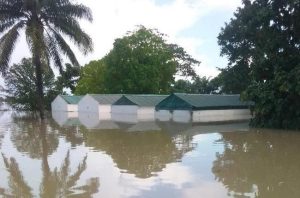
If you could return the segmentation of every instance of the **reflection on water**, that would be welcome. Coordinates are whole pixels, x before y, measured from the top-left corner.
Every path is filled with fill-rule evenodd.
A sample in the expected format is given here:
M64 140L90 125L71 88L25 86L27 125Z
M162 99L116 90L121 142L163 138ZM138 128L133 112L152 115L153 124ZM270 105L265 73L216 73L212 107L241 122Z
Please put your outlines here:
M95 115L87 115L78 117L66 114L53 114L54 120L50 119L44 122L37 122L35 118L27 115L11 115L10 111L0 115L0 196L9 197L176 197L289 197L300 197L300 158L298 152L300 148L300 132L261 131L251 130L247 127L247 123L229 123L204 125L188 122L164 121L159 121L151 119L138 119L129 116L126 121L121 119L102 119Z
M86 137L86 146L93 147L93 149L103 151L109 155L114 161L119 169L120 169L133 174L137 177L146 178L153 176L157 172L162 171L166 164L180 160L184 154L193 148L190 138L182 138L176 141L171 137L168 134L154 131L148 131L143 133L135 132L127 133L121 130L114 130L109 132L95 131L91 133L85 133ZM177 147L177 144L181 144L186 146Z
M250 133L226 133L222 134L222 138L217 141L224 144L224 152L216 155L212 170L216 176L217 180L223 183L232 195L246 195L252 192L258 197L300 197L300 157L299 153L300 149L300 135L298 132L272 131L268 131L256 132L254 131Z

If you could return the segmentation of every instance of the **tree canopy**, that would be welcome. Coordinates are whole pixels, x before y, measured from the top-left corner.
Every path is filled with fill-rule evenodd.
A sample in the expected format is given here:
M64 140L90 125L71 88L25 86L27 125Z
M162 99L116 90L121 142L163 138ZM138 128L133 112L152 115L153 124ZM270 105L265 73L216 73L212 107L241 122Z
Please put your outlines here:
M228 57L229 61L228 70L240 76L231 75L226 78L235 78L232 83L243 83L237 90L241 91L246 89L243 95L244 98L255 102L254 111L255 116L251 123L255 126L264 127L295 128L300 128L300 28L300 2L297 0L284 1L278 0L243 0L243 6L237 10L229 23L225 25L218 37L219 43L221 47L221 54ZM249 81L248 85L242 85L248 82Z
M7 100L14 109L35 111L38 110L36 93L34 89L31 88L35 86L36 76L34 71L34 67L31 59L26 59L24 58L19 64L15 64L10 68L8 73L5 77L6 90L7 96ZM50 105L52 101L56 96L56 95L61 93L63 91L57 89L55 79L54 73L51 69L44 66L45 67L43 75L43 83L45 99L45 102L47 109L50 109Z
M97 61L92 61L83 67L80 72L80 78L78 84L77 83L75 94L79 95L83 95L89 93L106 93L106 89L104 85L106 67L104 62L103 60L99 60Z
M165 35L153 29L148 29L142 26L140 26L137 30L130 32L123 37L115 40L113 48L104 59L106 66L105 78L104 82L105 86L110 93L166 93L170 91L171 85L174 81L174 75L176 74L186 76L194 76L196 75L194 67L200 64L200 62L191 57L183 48L175 44L168 44L164 37Z
M70 89L72 93L74 93L79 79L81 67L77 66L74 66L68 63L66 64L65 65L65 70L64 68L62 72L59 77L58 75L56 82L56 86L60 89L58 90L69 89Z
M172 88L172 92L183 93L202 94L207 94L218 93L218 89L219 83L218 85L215 81L215 79L211 79L207 77L203 77L197 76L193 78L192 83L190 80L186 80L180 79L175 82Z

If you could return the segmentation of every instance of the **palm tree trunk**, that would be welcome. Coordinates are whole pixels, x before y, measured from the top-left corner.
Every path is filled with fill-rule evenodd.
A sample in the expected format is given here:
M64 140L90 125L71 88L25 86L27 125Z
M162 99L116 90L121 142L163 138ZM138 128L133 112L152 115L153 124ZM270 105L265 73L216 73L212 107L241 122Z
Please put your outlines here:
M39 52L36 51L33 58L34 66L35 64L36 82L37 98L39 113L40 113L40 117L42 120L45 119L44 112L44 100L43 85L42 68L41 61L40 57Z

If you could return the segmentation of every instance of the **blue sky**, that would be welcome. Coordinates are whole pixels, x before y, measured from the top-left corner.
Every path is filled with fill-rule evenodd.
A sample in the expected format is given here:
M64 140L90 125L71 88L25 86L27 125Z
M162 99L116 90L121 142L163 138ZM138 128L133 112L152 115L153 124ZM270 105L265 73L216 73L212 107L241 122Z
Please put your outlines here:
M185 48L186 51L202 63L196 70L199 76L215 76L219 73L216 67L225 67L227 63L226 57L220 57L220 48L217 43L217 37L224 24L229 21L237 7L241 5L241 0L143 0L77 0L77 2L82 3L90 7L93 13L94 19L93 23L81 22L82 26L92 38L94 42L94 52L86 56L81 55L79 51L75 50L80 63L83 65L92 60L99 59L109 52L113 45L115 39L123 36L127 31L134 30L138 24L150 28L157 28L159 31L168 35L167 40L170 42L175 43ZM21 58L30 56L23 34L20 39L12 56L11 64L19 62ZM0 78L0 84L4 83Z

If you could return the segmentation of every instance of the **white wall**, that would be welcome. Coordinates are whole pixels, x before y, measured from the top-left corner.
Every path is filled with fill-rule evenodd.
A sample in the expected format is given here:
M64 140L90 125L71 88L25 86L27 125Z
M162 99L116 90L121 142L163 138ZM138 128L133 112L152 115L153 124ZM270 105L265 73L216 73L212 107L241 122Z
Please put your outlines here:
M208 122L227 121L242 120L246 120L251 118L251 114L249 109L231 109L227 110L209 110L193 111L192 120L195 122Z
M157 110L159 111L155 111L155 119L156 119L160 121L170 121L172 117L172 115L170 111L168 110Z
M138 115L150 114L154 116L155 108L153 107L139 107L138 110Z
M99 108L99 111L100 115L102 113L111 113L111 106L113 105L105 104L107 105L100 104L98 108Z
M112 105L111 110L112 113L115 114L137 114L138 110L138 106L136 105Z
M68 111L68 106L67 102L63 99L62 98L62 97L58 95L52 102L51 105L51 110L54 111Z
M187 110L174 110L173 113L172 117L173 121L177 122L181 122L185 123L190 122L192 118L191 113L191 111Z
M139 107L136 105L112 105L111 110L113 117L116 121L122 122L122 120L123 118L124 122L134 123L138 121L147 121L154 120L154 111L155 113L154 107Z
M99 114L99 105L98 101L97 101L92 97L90 95L86 95L79 101L78 106L78 110L80 113L83 112L90 113L94 113Z

